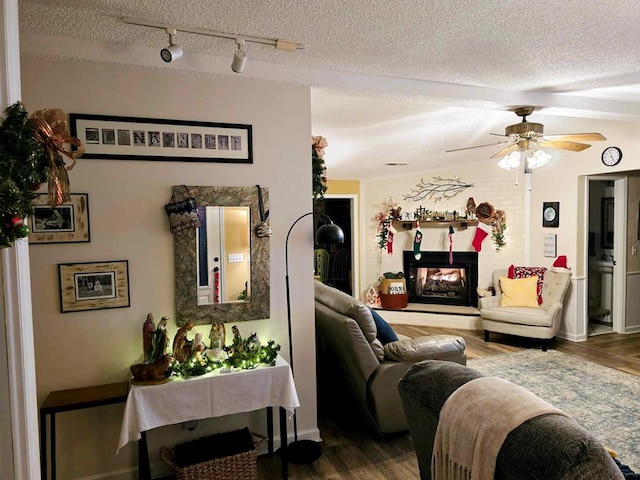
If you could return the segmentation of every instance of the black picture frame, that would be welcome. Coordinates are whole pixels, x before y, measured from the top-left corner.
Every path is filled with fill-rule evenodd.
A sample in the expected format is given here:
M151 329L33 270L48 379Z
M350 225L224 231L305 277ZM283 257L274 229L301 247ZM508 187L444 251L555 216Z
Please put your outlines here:
M559 227L559 202L543 202L542 215L542 226L548 228L555 228ZM551 212L554 214L548 217L547 212Z
M204 162L248 164L253 163L252 148L252 125L242 124L162 119L70 113L70 135L79 139L85 147L84 159L140 160L157 161Z
M603 197L601 200L601 249L614 249L614 197Z

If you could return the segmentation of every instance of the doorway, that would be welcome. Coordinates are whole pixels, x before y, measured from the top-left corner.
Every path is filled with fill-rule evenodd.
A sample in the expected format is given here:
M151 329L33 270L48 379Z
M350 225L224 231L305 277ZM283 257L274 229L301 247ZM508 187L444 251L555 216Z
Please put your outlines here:
M623 333L625 318L625 309L626 221L626 197L627 185L626 178L602 176L588 178L588 235L586 276L587 280L587 335L591 336L614 332Z
M358 291L357 259L354 254L356 250L357 236L356 213L357 209L357 195L325 195L324 199L314 201L314 212L327 214L335 224L343 230L345 239L343 244L329 245L316 245L315 249L326 249L329 254L328 278L324 282L350 295ZM316 230L322 223L320 216L316 216Z

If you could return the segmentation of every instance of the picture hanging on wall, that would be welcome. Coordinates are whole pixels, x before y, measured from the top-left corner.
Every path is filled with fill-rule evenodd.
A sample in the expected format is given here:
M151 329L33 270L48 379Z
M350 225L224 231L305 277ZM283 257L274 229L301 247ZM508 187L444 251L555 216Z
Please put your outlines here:
M52 209L47 203L49 198L48 194L37 194L34 203L34 212L29 218L30 233L29 237L29 244L64 243L89 242L90 238L88 194L84 193L71 193L69 202L62 203L57 207Z
M96 115L72 113L69 115L71 135L80 139L85 148L83 159L147 160L158 161L212 162L252 164L252 126L245 124L235 124L192 121Z
M128 268L128 260L119 261L94 262L59 264L59 272L61 303L61 313L112 308L130 307Z

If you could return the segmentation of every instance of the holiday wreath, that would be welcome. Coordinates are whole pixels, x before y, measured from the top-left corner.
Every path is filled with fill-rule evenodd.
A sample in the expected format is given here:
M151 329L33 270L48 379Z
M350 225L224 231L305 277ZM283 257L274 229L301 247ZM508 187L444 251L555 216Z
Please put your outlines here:
M0 125L0 247L10 247L15 240L28 236L29 230L23 220L34 212L33 201L41 184L48 180L49 190L49 205L53 208L64 202L69 200L69 184L67 172L73 168L76 158L80 156L84 150L79 140L68 136L64 112L58 109L47 109L36 111L30 117L21 102L17 102L5 108L4 117ZM64 143L73 145L77 148L72 152L64 148ZM65 164L62 154L72 159L70 166Z

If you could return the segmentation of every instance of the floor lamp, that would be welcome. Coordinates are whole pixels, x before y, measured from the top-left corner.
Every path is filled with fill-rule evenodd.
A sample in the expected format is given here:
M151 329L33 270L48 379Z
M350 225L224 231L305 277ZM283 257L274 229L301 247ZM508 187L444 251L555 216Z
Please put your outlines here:
M293 415L294 429L294 442L288 445L286 456L291 463L310 463L316 460L321 454L321 448L319 443L311 440L298 440L297 419L295 410ZM286 283L286 290L287 312L289 345L290 365L293 377L295 378L292 334L291 311L290 293L289 272L288 247L290 234L294 227L302 218L314 214L314 212L308 212L297 218L290 227L286 237L285 249ZM344 243L344 234L341 228L333 223L329 216L322 214L318 214L325 222L317 231L315 237L316 244L329 244Z

